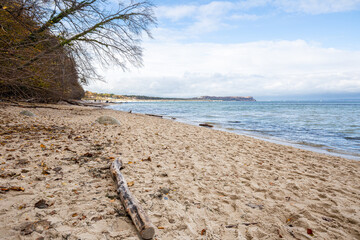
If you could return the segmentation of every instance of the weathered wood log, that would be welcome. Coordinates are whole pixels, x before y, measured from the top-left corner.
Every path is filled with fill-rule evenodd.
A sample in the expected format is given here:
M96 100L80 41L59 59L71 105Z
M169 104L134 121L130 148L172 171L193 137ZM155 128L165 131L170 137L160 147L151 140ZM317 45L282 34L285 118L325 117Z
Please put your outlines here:
M116 159L111 165L110 170L113 178L117 185L117 191L120 197L120 199L125 208L126 211L130 216L133 222L137 229L140 233L141 237L145 239L150 239L154 237L155 231L155 227L151 222L148 216L139 203L136 198L132 196L124 177L119 170L122 168L122 160Z
M214 126L206 123L203 123L198 125L200 126L212 128Z
M164 117L160 115L150 114L146 114L144 115L155 117L162 118Z

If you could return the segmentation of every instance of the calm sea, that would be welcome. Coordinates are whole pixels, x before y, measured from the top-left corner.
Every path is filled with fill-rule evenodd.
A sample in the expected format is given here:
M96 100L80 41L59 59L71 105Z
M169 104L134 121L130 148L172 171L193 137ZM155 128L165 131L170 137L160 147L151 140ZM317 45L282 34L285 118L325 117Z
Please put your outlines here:
M360 160L360 101L353 101L349 102L140 102L119 104L110 106L113 110L128 111L132 110L133 113L144 113L161 115L169 118L174 117L178 121L196 125L200 123L211 123L218 129L255 137L266 140L296 147L345 157L353 159Z

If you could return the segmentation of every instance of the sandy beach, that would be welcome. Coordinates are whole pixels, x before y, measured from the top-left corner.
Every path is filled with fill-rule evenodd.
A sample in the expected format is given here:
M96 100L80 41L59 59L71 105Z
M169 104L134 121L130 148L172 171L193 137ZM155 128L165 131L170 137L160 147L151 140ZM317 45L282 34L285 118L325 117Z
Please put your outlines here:
M37 108L23 108L1 103L0 108L0 237L4 239L139 239L139 235L117 197L115 184L110 175L109 165L118 156L126 165L122 171L134 196L138 199L156 227L155 239L353 239L360 239L360 162L289 147L234 134L185 124L155 117L97 108L66 105L41 105ZM94 121L101 116L111 116L120 121L121 125L102 125ZM22 110L32 111L36 117L19 115Z

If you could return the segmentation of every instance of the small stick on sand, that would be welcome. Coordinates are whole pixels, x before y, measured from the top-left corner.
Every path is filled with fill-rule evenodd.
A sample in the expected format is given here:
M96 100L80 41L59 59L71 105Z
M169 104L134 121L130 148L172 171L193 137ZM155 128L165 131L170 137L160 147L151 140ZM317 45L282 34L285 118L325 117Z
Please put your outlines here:
M151 222L148 216L136 199L136 198L132 196L124 177L119 170L122 168L122 160L116 159L111 165L110 170L113 178L117 185L117 191L120 197L120 199L125 208L126 211L130 216L133 222L137 229L140 233L141 237L145 239L152 239L155 233L155 228Z

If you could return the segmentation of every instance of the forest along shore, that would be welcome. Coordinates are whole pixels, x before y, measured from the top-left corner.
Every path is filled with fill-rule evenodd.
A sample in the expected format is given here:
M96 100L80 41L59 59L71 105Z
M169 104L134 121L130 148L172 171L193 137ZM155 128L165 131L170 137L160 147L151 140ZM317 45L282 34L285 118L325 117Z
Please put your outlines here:
M156 227L157 239L310 239L314 237L321 239L360 239L360 162L321 154L263 141L244 136L190 125L150 116L89 107L58 105L42 105L36 108L21 108L0 103L0 164L0 190L1 217L0 235L6 239L56 239L60 238L73 239L139 239L136 230L117 197L108 167L117 156L126 164L122 171L134 196L138 199ZM102 125L94 121L101 116L113 116L121 125ZM24 110L30 111L36 116L26 116L19 113Z

